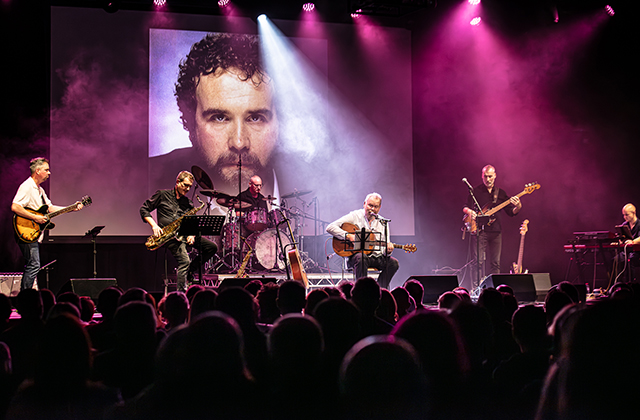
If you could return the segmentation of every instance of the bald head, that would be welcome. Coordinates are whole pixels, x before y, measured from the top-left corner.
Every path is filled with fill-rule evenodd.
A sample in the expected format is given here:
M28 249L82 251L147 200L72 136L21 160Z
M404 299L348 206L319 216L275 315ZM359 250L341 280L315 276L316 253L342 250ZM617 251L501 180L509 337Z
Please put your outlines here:
M623 218L624 218L626 222L633 223L637 220L636 212L636 208L633 204L629 203L623 207L622 212Z

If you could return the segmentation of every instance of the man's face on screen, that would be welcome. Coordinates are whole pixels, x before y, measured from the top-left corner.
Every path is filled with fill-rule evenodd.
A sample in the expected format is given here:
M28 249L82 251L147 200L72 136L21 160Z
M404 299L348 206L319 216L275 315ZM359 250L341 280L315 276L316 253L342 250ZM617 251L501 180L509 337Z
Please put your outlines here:
M252 80L242 81L242 73L234 69L225 71L218 69L215 73L201 76L196 91L196 130L198 145L209 166L217 171L223 180L229 182L236 178L238 171L238 155L242 155L242 174L255 174L266 165L274 149L278 135L278 121L271 94L270 86L266 81L256 85Z

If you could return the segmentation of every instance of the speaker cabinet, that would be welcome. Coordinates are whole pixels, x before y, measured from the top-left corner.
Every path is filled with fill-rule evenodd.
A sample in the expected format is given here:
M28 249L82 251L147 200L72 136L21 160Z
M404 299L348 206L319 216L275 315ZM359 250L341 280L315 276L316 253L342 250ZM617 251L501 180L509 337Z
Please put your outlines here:
M536 296L537 301L544 301L546 295L552 286L550 277L550 273L532 273L534 283L537 297ZM585 291L585 297L586 295L586 289Z
M511 287L515 294L516 299L520 302L532 302L536 301L536 289L534 283L534 279L532 274L491 274L485 278L481 286L481 288L497 287L504 284Z
M9 297L15 297L20 292L22 273L0 273L0 293L1 293Z
M87 296L95 301L104 289L111 286L117 286L116 278L84 278L82 279L70 279L71 291L80 296Z
M422 285L424 290L423 301L424 304L433 304L437 303L439 296L448 291L451 291L459 286L457 275L426 275L422 276L413 276L406 280L418 280Z

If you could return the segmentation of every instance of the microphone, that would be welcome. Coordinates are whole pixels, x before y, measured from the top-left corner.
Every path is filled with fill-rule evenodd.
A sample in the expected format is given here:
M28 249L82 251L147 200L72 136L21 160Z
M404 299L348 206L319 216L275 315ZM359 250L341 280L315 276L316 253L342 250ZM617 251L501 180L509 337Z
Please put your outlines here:
M473 190L473 188L470 184L466 178L462 178L462 182L464 182L469 188L469 189Z
M392 220L381 216L379 214L373 213L372 213L374 217L375 218L383 222L389 222Z

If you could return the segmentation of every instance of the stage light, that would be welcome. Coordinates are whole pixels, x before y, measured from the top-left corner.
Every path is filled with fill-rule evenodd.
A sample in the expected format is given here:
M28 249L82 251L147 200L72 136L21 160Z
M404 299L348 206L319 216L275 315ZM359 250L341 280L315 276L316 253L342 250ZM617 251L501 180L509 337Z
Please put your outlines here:
M218 0L218 5L220 8L224 8L228 6L230 4L230 0Z
M166 0L153 0L153 3L156 8L161 8L165 6L166 4Z
M480 4L481 0L468 0L468 3L471 5L475 5L473 6Z
M357 19L361 17L361 15L362 9L359 9L352 13L351 12L351 16L353 19Z
M306 2L308 3L304 3L302 7L303 11L308 12L312 12L315 8L315 4L310 2Z
M266 23L267 21L267 16L264 14L262 14L258 16L257 19L259 22Z
M475 17L470 21L470 25L474 26L478 26L481 22L481 18L479 17Z
M608 4L605 8L605 10L609 16L614 16L615 14L615 12L613 8L609 5Z

